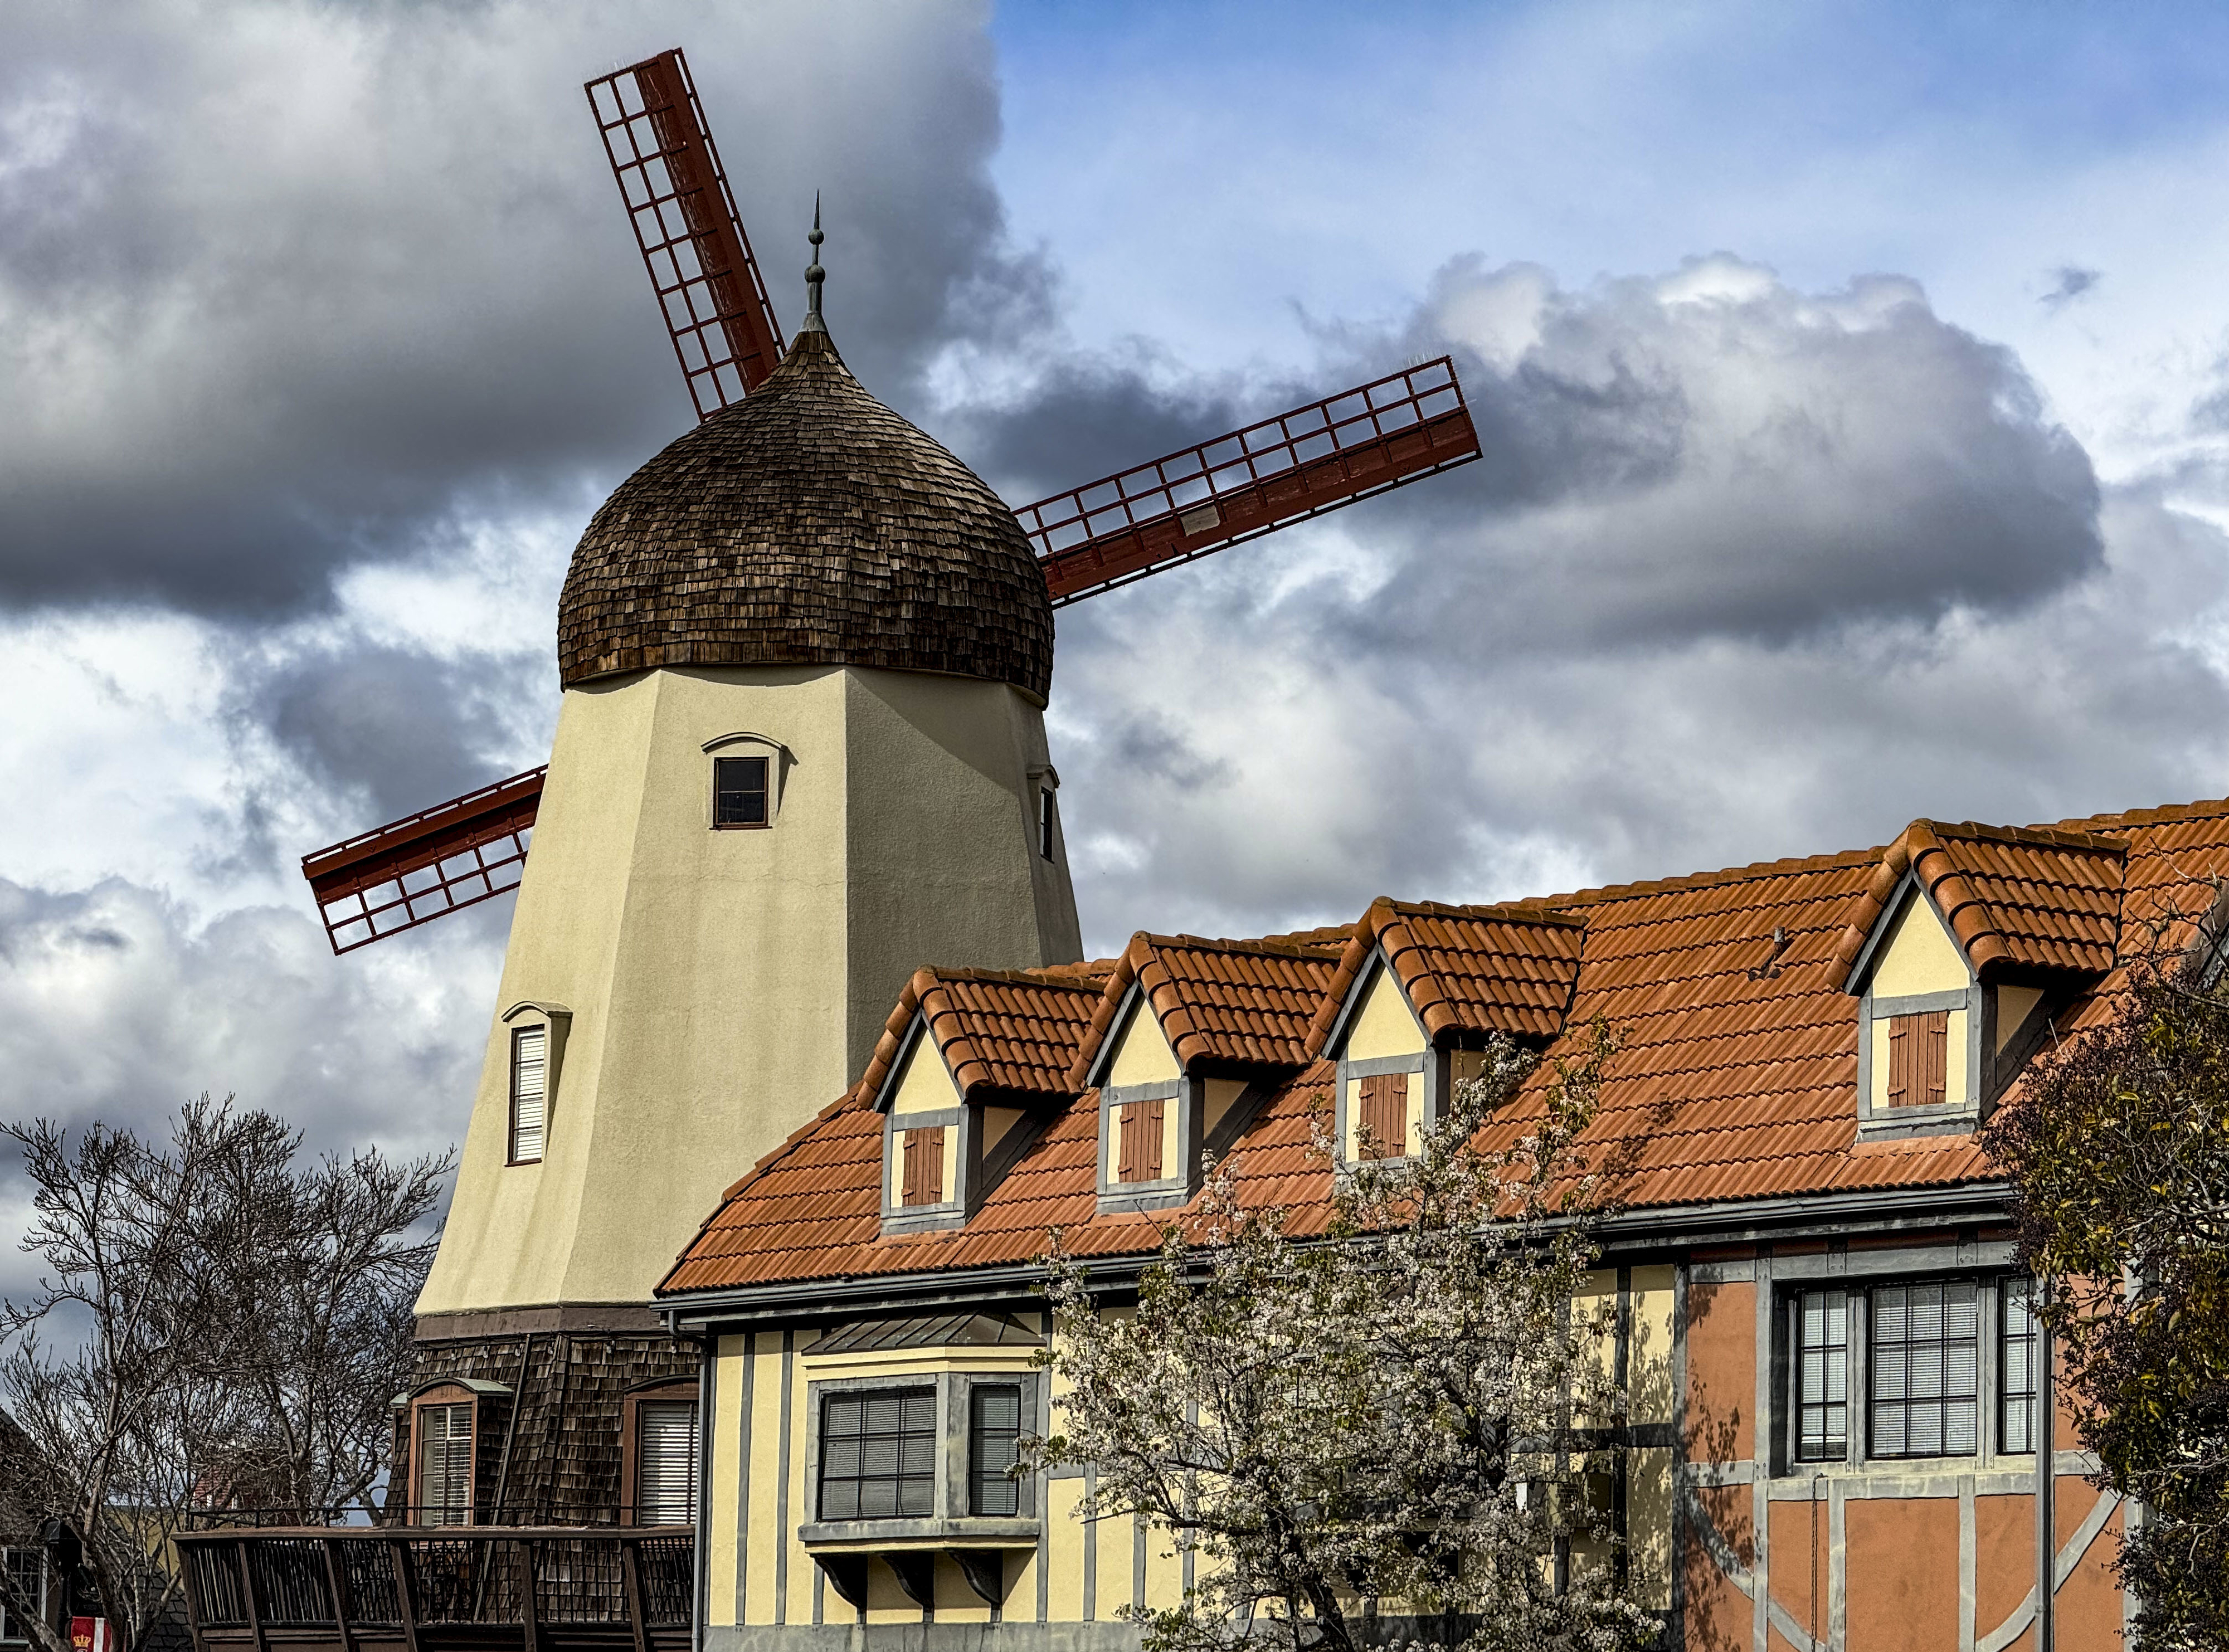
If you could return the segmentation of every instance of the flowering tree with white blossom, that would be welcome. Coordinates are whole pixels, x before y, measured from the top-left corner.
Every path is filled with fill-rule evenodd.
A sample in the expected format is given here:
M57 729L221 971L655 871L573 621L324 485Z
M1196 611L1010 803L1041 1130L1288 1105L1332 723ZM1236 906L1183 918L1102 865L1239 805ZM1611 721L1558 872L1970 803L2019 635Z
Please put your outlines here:
M1581 1167L1575 1141L1594 1114L1613 1038L1598 1025L1582 1053L1559 1062L1519 1100L1538 1057L1498 1040L1410 1158L1364 1159L1337 1170L1329 1227L1301 1237L1281 1210L1243 1207L1226 1163L1132 1288L1054 1250L1055 1334L1042 1360L1056 1379L1057 1433L1025 1444L1031 1464L1089 1466L1095 1473L1082 1518L1147 1522L1194 1559L1193 1583L1176 1607L1134 1610L1148 1652L1210 1652L1250 1635L1303 1652L1348 1652L1394 1637L1436 1642L1468 1652L1599 1652L1648 1643L1658 1624L1635 1604L1607 1511L1587 1494L1604 1461L1585 1450L1623 1404L1592 1351L1608 1327L1576 1307L1591 1259L1599 1184ZM1480 1146L1481 1125L1519 1106L1538 1113L1522 1139L1501 1151ZM1333 1144L1320 1118L1315 1147L1327 1157Z

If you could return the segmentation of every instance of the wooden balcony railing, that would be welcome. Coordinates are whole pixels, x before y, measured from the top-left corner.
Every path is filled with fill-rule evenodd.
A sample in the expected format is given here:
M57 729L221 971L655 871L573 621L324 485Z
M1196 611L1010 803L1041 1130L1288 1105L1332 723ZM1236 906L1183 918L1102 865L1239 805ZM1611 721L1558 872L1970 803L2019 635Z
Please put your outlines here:
M695 1538L691 1527L309 1527L207 1531L178 1536L196 1652L683 1652L691 1644Z

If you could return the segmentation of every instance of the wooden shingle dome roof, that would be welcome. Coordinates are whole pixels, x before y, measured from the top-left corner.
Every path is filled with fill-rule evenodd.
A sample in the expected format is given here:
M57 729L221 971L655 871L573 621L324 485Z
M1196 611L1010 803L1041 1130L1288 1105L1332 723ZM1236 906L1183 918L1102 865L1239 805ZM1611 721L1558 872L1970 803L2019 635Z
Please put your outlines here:
M844 665L947 673L1010 683L1042 698L1049 687L1054 625L1044 580L1014 515L981 479L941 445L869 395L849 371L825 331L801 330L779 368L742 402L712 415L652 458L618 488L592 519L575 553L561 598L557 628L561 681L567 686L619 672L683 665Z

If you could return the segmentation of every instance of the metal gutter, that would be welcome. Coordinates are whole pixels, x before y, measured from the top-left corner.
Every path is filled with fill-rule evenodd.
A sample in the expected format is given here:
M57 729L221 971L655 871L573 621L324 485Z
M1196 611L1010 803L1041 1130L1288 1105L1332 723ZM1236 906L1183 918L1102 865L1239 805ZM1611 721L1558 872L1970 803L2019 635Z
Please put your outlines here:
M1958 1226L2009 1218L2011 1188L2003 1181L1724 1201L1613 1212L1596 1224L1605 1260L1671 1247L1843 1237L1855 1224L1872 1232ZM652 1302L674 1335L702 1335L716 1325L834 1318L998 1302L1042 1302L1044 1267L1034 1261L968 1269L867 1276L841 1276L699 1293ZM1091 1262L1092 1271L1114 1289L1133 1282L1155 1260L1153 1252L1135 1252Z

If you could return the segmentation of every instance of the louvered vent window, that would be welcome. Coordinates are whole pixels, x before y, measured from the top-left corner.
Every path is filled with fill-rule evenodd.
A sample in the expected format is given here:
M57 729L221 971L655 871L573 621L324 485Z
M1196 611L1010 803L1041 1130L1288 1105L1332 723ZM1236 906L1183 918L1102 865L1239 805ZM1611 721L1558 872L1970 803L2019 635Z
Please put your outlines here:
M644 1525L694 1525L698 1495L697 1406L693 1401L643 1401L636 1406L636 1519Z
M1979 1288L1972 1280L1880 1288L1871 1295L1871 1455L1883 1458L1970 1456L1976 1450L1978 1386Z
M1891 1108L1943 1106L1946 1099L1948 1012L1937 1011L1890 1017L1889 1057L1886 1102Z
M1158 1180L1162 1175L1162 1150L1166 1102L1157 1098L1125 1104L1117 1109L1116 1180L1121 1183Z
M1840 1461L1847 1456L1849 1320L1847 1294L1840 1289L1801 1292L1795 1302L1797 1398L1796 1457L1804 1462Z
M37 1604L42 1612L45 1605L45 1567L39 1549L19 1547L0 1550L0 1565L4 1565L15 1591L21 1597ZM3 1605L0 1604L0 1642L22 1644L29 1640L28 1627Z
M970 1398L970 1476L972 1512L977 1515L1013 1515L1018 1513L1019 1485L1008 1473L1018 1461L1018 1442L1020 1433L1021 1390L1018 1385L974 1385Z
M547 1111L547 1028L536 1026L515 1030L513 1037L511 1074L511 1121L510 1160L515 1164L536 1162L543 1159L545 1143Z
M417 1411L417 1445L416 1500L420 1523L430 1526L463 1524L469 1521L473 1431L473 1405L465 1403L420 1406Z
M929 1516L933 1511L937 1434L935 1390L927 1387L829 1394L823 1400L820 1462L820 1518L825 1520Z
M2000 1450L2006 1454L2032 1454L2036 1449L2037 1403L2040 1385L2037 1323L2033 1313L2033 1279L2010 1278L2001 1286L2000 1362L2001 1385L1999 1419Z
M1404 1073L1370 1075L1360 1079L1360 1133L1368 1138L1359 1147L1359 1156L1376 1158L1399 1158L1407 1154L1409 1074Z
M943 1163L944 1130L941 1127L903 1131L902 1154L901 1201L902 1206L935 1205L943 1201Z

